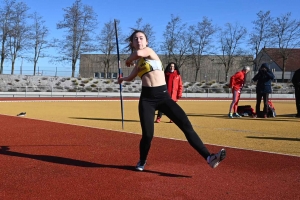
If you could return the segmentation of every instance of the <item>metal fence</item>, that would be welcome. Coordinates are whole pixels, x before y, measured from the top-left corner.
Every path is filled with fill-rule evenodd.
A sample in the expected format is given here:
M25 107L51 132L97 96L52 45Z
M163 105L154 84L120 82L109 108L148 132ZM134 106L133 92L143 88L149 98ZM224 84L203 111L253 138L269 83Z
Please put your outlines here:
M212 81L221 82L228 82L230 77L237 71L230 71L226 77L224 70L215 70L217 69L211 70L199 70L196 76L196 73L195 68L183 68L179 70L181 71L180 72L183 82L205 82ZM131 73L132 69L130 68L124 68L123 70L122 68L123 74L124 76L128 76ZM108 76L115 77L116 72L108 72ZM249 77L253 76L252 75L250 72ZM103 78L104 78L104 76L100 77Z
M221 83L229 82L230 77L238 70L230 70L226 76L224 69L203 69L199 70L197 74L195 68L190 68L186 67L180 69L180 71L183 82L202 82L215 81ZM42 76L63 77L71 77L73 71L65 71L56 69L56 70L36 70L36 76ZM117 79L119 73L115 70L111 69L107 73L101 72L95 72L93 77L84 77L86 78L113 79ZM25 70L21 71L19 70L15 70L13 75L26 75L33 76L33 70ZM128 76L131 72L133 68L122 67L123 76ZM275 72L275 82L281 82L282 77L282 72ZM288 83L291 80L293 73L291 72L285 72L285 79ZM255 73L254 71L250 71L247 75L246 82L250 82L253 77ZM7 70L2 73L5 75L11 75L10 71ZM75 72L75 77L80 77L79 72ZM139 79L139 76L134 79Z
M119 88L117 84L116 86L98 87L89 87L85 88L76 86L68 86L63 87L57 86L53 87L49 86L37 86L31 87L27 86L23 87L9 86L4 86L0 87L0 96L3 97L64 97L68 96L83 97L89 97L112 96L119 96ZM183 97L221 97L232 98L231 89L226 87L222 88L201 88L185 87L183 93ZM274 89L270 97L290 98L294 98L294 88L283 89ZM139 96L141 91L141 87L131 86L126 86L122 92L127 96ZM244 88L242 92L243 97L255 98L256 94L255 89L249 88Z
M36 76L52 76L57 77L55 76L64 77L71 77L72 73L72 71L60 70L46 70L42 69L44 70L36 70ZM33 70L14 70L13 76L14 75L26 75L33 76L34 72ZM11 71L9 70L4 70L3 73L3 75L11 75ZM75 77L77 77L79 76L79 72L75 72Z
M188 82L198 82L205 81L205 82L214 80L218 82L226 82L226 78L230 80L227 78L234 74L234 72L229 72L228 76L226 77L225 72L221 70L209 70L211 71L204 70L200 70L197 75L197 78L196 76L195 69L182 69L180 70L182 79L184 82L190 81ZM36 76L42 76L63 77L71 77L72 72L70 71L63 71L43 70L38 70L40 71L36 71ZM87 78L98 78L103 79L114 78L116 79L118 75L118 72L113 70L110 71L105 73L103 72L95 72L93 76L94 77L84 77ZM13 75L27 75L32 76L33 74L33 70L23 70L22 72L19 70L15 70ZM131 73L132 69L133 68L122 68L123 76L127 76ZM11 75L11 73L7 71L4 71L3 74L6 75ZM79 72L75 72L75 77L79 77L80 76ZM137 80L140 77L136 77Z
M183 82L205 82L214 81L220 83L230 82L229 81L231 76L235 74L238 70L230 70L227 75L223 69L208 69L210 70L203 69L198 71L197 76L195 68L181 68L180 71ZM255 72L251 70L246 76L246 83L250 83L256 72ZM274 82L282 82L282 72L274 72L275 78ZM291 82L292 77L293 73L291 72L285 72L285 81L283 82ZM124 76L128 76L130 73L132 69L128 68L127 69L123 69L123 72ZM115 72L108 72L108 78L113 77L111 78L117 77L117 73ZM104 79L104 76L100 77Z

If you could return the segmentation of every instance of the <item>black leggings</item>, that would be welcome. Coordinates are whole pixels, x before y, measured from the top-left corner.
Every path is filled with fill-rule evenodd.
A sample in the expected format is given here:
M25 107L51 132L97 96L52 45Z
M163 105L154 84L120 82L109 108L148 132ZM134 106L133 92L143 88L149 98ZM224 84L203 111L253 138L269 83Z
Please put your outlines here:
M159 110L158 111L157 118L161 118L163 114L163 112Z
M300 88L299 87L295 87L295 99L296 103L297 115L300 115Z
M194 130L186 114L178 104L172 100L167 90L167 85L156 87L142 87L141 96L139 102L139 110L140 122L142 130L142 137L140 143L140 160L146 160L150 149L151 143L154 133L154 119L156 110L160 110L176 124L184 133L186 138L189 143L203 158L207 159L210 153Z
M263 114L266 115L267 115L268 111L268 107L269 93L257 93L256 100L256 114L258 115L260 111L260 109L261 99L263 98L264 107L263 108Z

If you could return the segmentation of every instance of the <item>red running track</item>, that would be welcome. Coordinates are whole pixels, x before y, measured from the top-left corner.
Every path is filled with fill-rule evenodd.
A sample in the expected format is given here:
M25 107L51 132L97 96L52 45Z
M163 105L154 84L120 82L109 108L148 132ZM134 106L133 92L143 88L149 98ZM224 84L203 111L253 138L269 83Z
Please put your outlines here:
M0 115L1 124L0 129L0 167L0 200L25 199L61 200L70 199L182 199L221 199L225 200L242 199L300 199L300 157L282 155L229 148L227 148L227 158L215 169L211 169L201 157L190 147L186 141L180 141L158 138L154 138L145 172L138 172L134 170L134 166L138 160L138 146L140 135L126 133L43 121L24 118ZM218 151L220 147L208 146L212 152Z

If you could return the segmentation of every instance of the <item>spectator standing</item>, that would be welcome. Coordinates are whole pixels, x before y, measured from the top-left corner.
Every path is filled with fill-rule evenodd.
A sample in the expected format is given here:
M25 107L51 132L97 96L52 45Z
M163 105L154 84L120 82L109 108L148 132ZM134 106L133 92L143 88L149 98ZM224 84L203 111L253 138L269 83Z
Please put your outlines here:
M170 62L167 66L164 72L165 74L166 83L168 92L173 100L177 103L178 99L182 97L182 93L183 89L182 79L180 75L180 72L176 63L172 62ZM158 111L157 118L155 122L158 123L162 120L161 119L163 113L159 110ZM170 123L172 123L172 120L170 120Z
M232 90L232 95L233 93L232 100L231 105L230 105L228 117L230 118L237 117L242 117L237 113L238 103L240 99L241 91L243 87L245 82L246 74L250 71L250 67L249 66L245 66L242 70L237 72L230 78L230 82L229 86Z
M296 117L300 118L300 68L297 70L296 70L292 78L292 82L295 90L295 97L296 105L297 113L295 117Z
M253 117L257 117L257 116L260 112L260 107L262 97L263 99L264 104L263 111L263 117L267 119L269 94L272 93L272 89L271 84L275 77L274 75L267 65L267 63L263 63L260 68L258 72L253 78L252 80L255 82L257 82L256 87L256 115Z

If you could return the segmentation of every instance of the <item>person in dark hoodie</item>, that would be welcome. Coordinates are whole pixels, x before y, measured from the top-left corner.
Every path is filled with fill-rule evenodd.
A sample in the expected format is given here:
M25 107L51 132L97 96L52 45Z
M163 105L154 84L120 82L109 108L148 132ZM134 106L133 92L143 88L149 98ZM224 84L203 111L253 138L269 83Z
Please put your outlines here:
M292 78L292 82L295 89L295 97L296 105L297 113L295 117L300 118L300 68L297 70L296 70Z
M267 63L263 63L260 68L257 74L253 77L252 81L257 82L256 89L256 115L253 117L258 117L256 116L260 113L260 109L261 99L263 98L264 105L263 110L263 117L267 119L269 94L272 93L272 89L271 84L275 77L274 75L267 65Z

